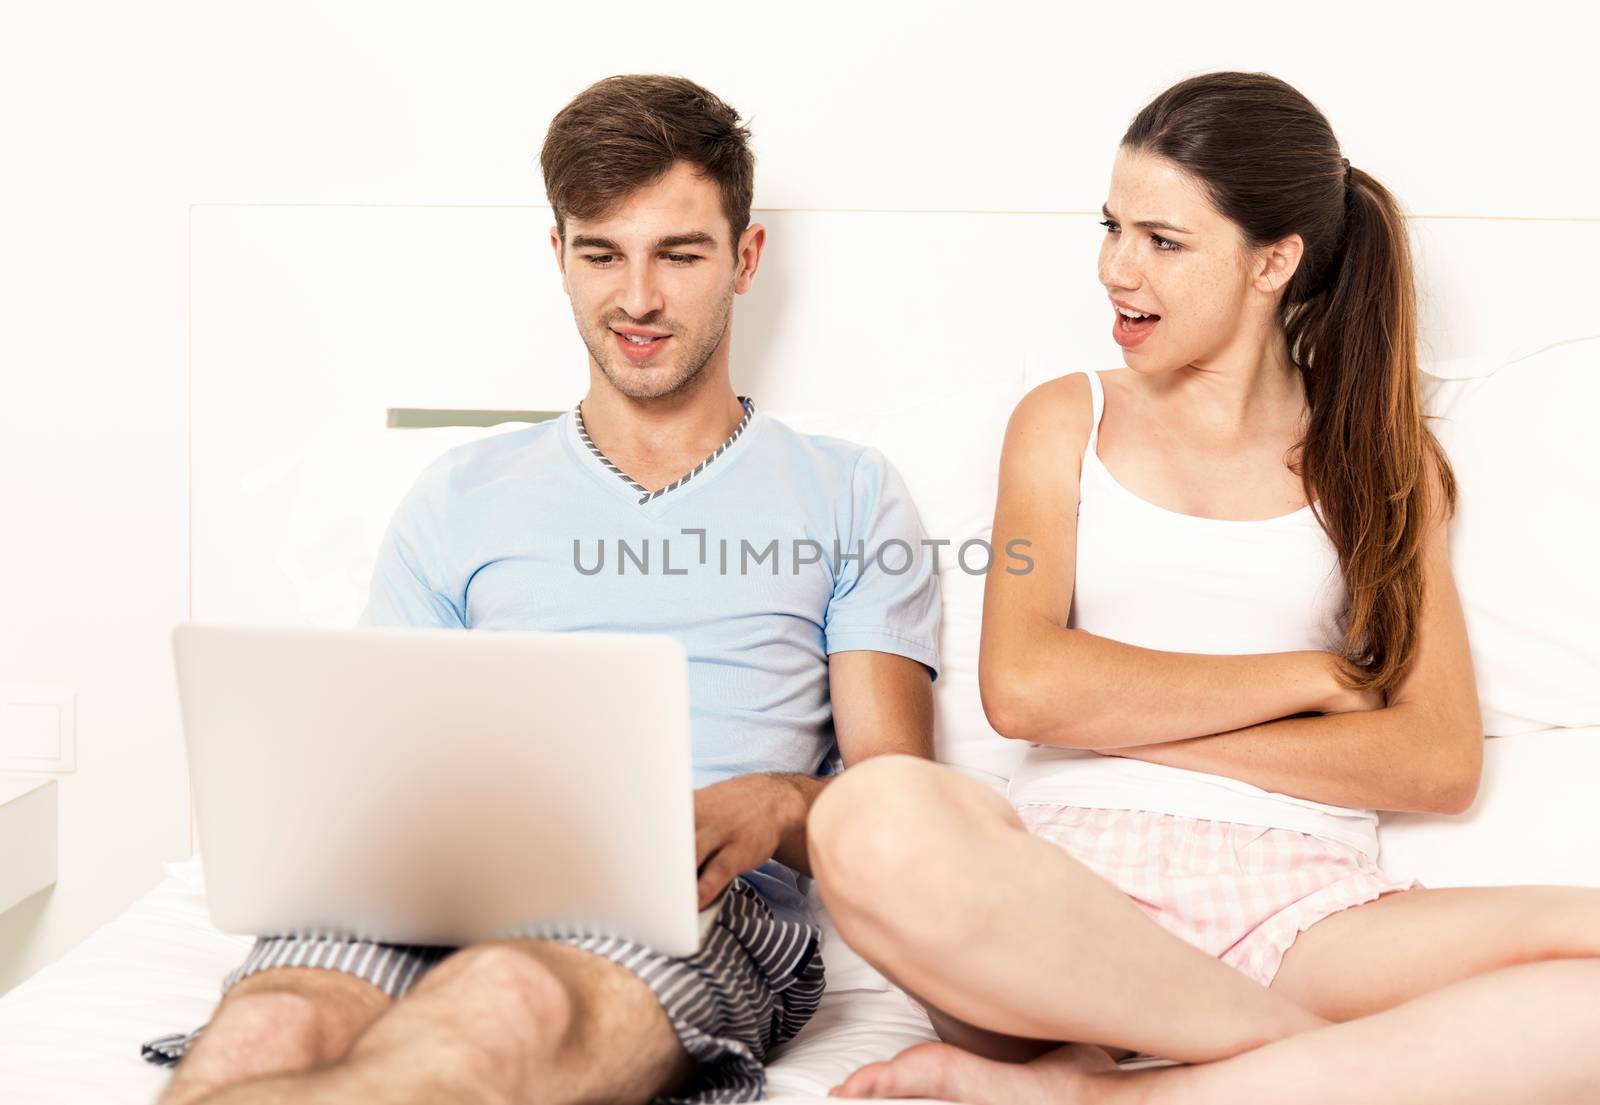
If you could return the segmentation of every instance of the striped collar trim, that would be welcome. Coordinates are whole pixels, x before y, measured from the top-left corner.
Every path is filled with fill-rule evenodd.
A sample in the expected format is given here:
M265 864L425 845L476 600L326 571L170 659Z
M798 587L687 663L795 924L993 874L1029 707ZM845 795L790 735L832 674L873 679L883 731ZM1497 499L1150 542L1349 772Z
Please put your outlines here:
M664 487L651 491L630 477L611 461L594 443L587 432L581 411L581 400L574 408L575 426L582 443L601 464L639 494L639 505L643 505L684 485L704 470L719 457L737 440L747 427L754 412L754 402L748 396L736 396L746 412L740 422L725 441L687 473Z

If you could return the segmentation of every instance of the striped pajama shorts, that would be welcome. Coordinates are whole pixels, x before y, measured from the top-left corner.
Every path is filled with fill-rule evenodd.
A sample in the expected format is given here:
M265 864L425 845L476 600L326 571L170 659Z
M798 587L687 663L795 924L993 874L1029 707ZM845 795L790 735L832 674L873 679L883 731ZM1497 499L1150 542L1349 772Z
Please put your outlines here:
M742 879L733 882L698 952L687 958L668 957L627 939L590 935L544 937L594 953L631 971L652 990L662 1005L686 1053L698 1064L695 1078L676 1096L659 1098L659 1102L688 1104L759 1101L765 1089L764 1061L771 1050L796 1035L816 1011L825 983L817 926L776 918L762 896ZM283 936L260 938L243 963L223 980L224 991L245 977L274 967L317 967L347 972L375 985L392 998L399 998L433 966L457 949L447 947L383 944L360 940ZM204 1027L147 1041L142 1048L144 1059L159 1065L175 1065L201 1035Z

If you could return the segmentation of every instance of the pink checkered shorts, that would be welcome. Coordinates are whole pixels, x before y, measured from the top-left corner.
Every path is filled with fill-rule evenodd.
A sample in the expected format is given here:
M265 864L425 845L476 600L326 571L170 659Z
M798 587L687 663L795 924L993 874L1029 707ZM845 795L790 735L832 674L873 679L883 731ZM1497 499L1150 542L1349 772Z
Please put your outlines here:
M1393 892L1421 888L1421 883L1388 877L1372 858L1350 846L1291 830L1196 819L1150 812L1084 808L1046 804L1024 804L1016 812L1031 833L1058 846L1129 895L1144 912L1164 928L1268 987L1296 936L1329 915Z

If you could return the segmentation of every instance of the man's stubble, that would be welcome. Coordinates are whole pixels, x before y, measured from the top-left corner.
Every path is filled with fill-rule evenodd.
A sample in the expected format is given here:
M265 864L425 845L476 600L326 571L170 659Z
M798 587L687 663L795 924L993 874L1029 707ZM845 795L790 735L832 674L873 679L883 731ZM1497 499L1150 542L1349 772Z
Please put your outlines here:
M624 314L607 318L598 325L598 333L589 331L575 315L580 334L592 358L612 386L623 395L636 400L658 399L682 393L696 385L724 339L730 326L734 293L731 281L722 304L720 315L708 336L697 343L681 358L679 370L656 387L640 386L644 381L631 373L632 365L616 363L624 358L614 349L610 323L650 326L653 315L640 319L634 319ZM673 330L673 340L681 340L678 332Z

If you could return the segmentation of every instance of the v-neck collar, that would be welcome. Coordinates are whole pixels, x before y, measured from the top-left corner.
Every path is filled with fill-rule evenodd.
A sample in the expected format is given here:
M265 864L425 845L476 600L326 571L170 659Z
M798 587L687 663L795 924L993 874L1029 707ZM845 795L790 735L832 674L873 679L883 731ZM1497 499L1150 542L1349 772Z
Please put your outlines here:
M707 469L714 461L723 456L746 431L755 413L753 400L746 396L736 396L745 412L743 417L727 438L708 455L686 473L663 487L653 490L647 489L629 476L605 455L594 443L586 431L581 411L581 401L573 407L571 423L582 450L636 496L637 506L645 506L684 486Z

